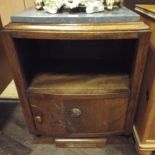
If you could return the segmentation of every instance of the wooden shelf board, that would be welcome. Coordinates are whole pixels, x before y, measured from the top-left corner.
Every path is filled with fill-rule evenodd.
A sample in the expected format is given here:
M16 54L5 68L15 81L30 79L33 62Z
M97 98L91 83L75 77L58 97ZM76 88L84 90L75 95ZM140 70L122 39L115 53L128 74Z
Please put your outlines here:
M115 74L111 75L97 74L86 74L88 75L82 74L58 74L44 73L36 76L32 81L30 86L28 90L30 93L34 93L53 94L53 95L60 94L64 95L67 94L99 94L110 93L128 92L129 90L129 79L128 75Z

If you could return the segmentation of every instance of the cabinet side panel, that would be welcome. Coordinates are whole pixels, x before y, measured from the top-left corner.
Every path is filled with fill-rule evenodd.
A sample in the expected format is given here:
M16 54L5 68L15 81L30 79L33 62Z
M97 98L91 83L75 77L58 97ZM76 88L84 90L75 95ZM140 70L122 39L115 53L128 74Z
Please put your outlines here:
M155 62L155 20L151 19L152 18L143 17L144 22L148 24L150 27L152 31L150 42L149 53L147 63L145 70L144 77L142 85L141 93L139 102L139 106L135 124L141 141L144 142L148 139L149 140L155 140L155 124L154 126L155 116L154 114L155 110L155 68L154 70Z
M135 114L137 106L137 104L139 96L140 89L143 76L145 65L148 53L148 47L149 43L150 33L147 32L139 34L140 36L138 44L137 51L135 57L135 62L134 62L132 74L131 79L131 92L130 99L129 103L128 112L126 123L126 134L127 134L131 133L132 129L133 121L134 123Z
M7 54L8 59L12 70L13 76L15 81L19 96L25 117L29 130L31 133L35 133L35 127L33 122L32 115L28 100L27 99L26 90L26 86L23 74L19 63L18 58L16 51L16 49L14 45L13 41L10 35L6 33L4 34L3 32L3 41L5 50Z
M149 125L150 129L149 131L148 135L149 133L149 138L147 139L152 140L154 140L154 144L155 142L155 113L154 115L155 111L155 77L154 75L154 80L153 87L151 92L149 101L150 103L148 104L153 104L152 109L151 107L152 112L149 114L151 115L150 118L151 116L150 121L150 127Z

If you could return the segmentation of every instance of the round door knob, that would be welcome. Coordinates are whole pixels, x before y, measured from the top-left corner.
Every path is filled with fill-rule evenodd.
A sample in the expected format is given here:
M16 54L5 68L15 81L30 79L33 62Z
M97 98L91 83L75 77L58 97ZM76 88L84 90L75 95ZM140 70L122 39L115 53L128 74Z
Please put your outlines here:
M82 112L79 108L74 108L71 110L71 114L73 118L77 118L81 116Z

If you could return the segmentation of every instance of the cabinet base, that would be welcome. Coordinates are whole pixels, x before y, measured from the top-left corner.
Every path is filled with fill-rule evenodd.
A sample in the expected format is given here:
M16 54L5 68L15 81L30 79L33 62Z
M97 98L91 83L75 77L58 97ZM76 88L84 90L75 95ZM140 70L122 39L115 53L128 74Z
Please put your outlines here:
M152 153L152 151L147 151L137 150L138 154L139 155L151 155Z
M135 125L133 128L133 132L136 143L136 145L135 143L138 155L151 155L154 150L155 152L155 144L153 144L141 143L140 138L139 140L139 135L138 134Z
M133 144L133 139L129 136L112 136L97 138L57 138L41 136L36 136L34 140L34 143L37 144L53 144L57 146L55 147L62 148L103 148L105 145L110 144Z
M87 138L81 139L77 139L77 138L75 139L56 139L55 141L56 147L63 148L97 148L104 147L107 141L107 139L105 138L91 138L85 139Z

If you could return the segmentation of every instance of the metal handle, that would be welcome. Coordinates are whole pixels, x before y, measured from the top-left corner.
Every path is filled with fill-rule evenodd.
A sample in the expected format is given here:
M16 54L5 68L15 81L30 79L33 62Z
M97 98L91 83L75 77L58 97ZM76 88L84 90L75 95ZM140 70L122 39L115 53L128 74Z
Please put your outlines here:
M42 119L41 116L36 116L34 117L35 123L40 124L42 123Z
M82 111L78 108L73 108L71 111L71 115L73 118L77 118L81 116L82 115Z

